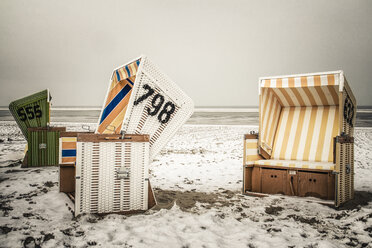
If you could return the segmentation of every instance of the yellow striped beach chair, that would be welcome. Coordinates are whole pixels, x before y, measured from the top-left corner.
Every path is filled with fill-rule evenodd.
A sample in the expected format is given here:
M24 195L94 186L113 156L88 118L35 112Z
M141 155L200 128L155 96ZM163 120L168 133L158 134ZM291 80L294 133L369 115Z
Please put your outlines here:
M312 196L334 201L336 207L354 197L354 174L353 139L356 110L356 100L346 80L342 71L262 78L259 78L259 138L245 137L244 148L244 174L243 193L275 193L302 196Z

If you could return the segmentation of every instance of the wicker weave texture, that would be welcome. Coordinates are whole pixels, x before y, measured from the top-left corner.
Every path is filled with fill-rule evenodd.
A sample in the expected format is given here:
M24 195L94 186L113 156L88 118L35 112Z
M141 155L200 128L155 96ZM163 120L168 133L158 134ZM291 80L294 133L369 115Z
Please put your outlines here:
M96 143L90 142L77 142L76 186L75 199L75 215L82 213L111 213L138 210L147 210L148 206L148 175L149 153L149 142L116 142L100 142Z
M335 205L339 206L343 203L354 198L354 143L336 143L336 173L337 171ZM355 123L356 109L356 102L354 97L346 81L345 82L345 86L341 95L341 99L340 112L343 113L344 109L344 104L348 97L351 101L354 106L354 114L352 123ZM350 137L354 137L354 126L349 123L343 115L341 115L342 121L342 132Z
M125 133L142 134L146 134L150 135L150 159L156 156L177 131L189 118L192 115L194 106L193 101L172 81L165 75L146 57L142 57L139 69L133 89L132 94L124 120L122 129ZM168 115L161 112L165 109L166 103L174 104L174 110L169 116L168 121L161 122L160 118ZM144 100L138 102L138 100L148 92L150 87L154 92ZM163 103L156 114L151 115L150 112L156 112L154 106L160 105L161 99ZM167 108L169 111L171 108Z

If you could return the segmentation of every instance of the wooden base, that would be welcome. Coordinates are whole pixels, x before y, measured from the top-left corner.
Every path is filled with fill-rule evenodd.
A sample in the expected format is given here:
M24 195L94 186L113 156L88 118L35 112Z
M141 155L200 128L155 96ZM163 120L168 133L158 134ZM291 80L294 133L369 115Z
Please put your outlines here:
M244 169L244 174L243 193L252 192L267 194L280 194L305 197L315 197L326 200L334 200L335 196L335 176L332 172L326 171L323 172L318 170L303 170L295 168L290 168L280 167L276 168L260 166L246 166Z
M69 193L74 193L75 191L75 168L74 164L61 164L59 170L59 188L60 192Z
M299 200L303 200L307 202L312 202L321 204L329 206L334 206L334 200L325 200L314 198L308 198L293 196L289 196L287 197L295 198ZM259 197L261 198L270 196L271 194L260 193L247 191L242 194L244 195L254 197Z

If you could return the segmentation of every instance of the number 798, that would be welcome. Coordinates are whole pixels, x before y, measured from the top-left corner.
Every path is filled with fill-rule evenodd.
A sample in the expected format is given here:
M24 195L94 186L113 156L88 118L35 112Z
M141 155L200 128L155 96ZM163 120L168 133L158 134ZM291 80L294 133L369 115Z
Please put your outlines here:
M147 111L150 116L156 116L156 114L159 121L160 122L164 124L168 122L171 116L175 111L176 106L172 102L168 101L164 104L165 100L163 95L159 93L158 93L153 96L151 103L152 107L152 109L148 107ZM142 86L145 90L145 93L138 98L138 99L134 101L134 105L136 106L137 105L151 96L155 93L154 89L152 88L147 84L146 84ZM162 109L161 111L159 110Z

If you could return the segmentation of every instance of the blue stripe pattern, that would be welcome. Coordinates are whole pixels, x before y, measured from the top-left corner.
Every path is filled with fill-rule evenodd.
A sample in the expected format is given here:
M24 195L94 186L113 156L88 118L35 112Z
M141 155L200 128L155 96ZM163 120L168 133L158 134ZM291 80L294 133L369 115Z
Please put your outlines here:
M112 111L120 102L130 91L133 88L128 84L126 84L122 90L118 93L106 107L103 111L101 120L100 121L100 125Z
M134 84L128 77L127 81L133 86Z
M118 83L121 79L120 80L120 75L118 71L118 69L116 72L117 78Z
M62 157L76 157L76 149L68 149L66 150L62 150Z
M130 71L128 66L125 66L125 68L128 74L128 78L131 77Z
M140 62L138 59L136 62L137 66L139 66Z

